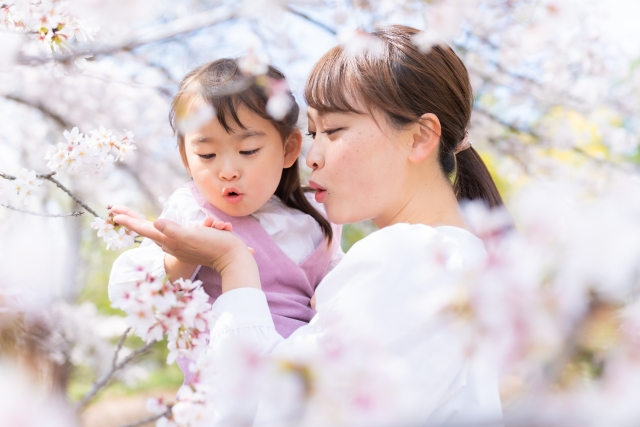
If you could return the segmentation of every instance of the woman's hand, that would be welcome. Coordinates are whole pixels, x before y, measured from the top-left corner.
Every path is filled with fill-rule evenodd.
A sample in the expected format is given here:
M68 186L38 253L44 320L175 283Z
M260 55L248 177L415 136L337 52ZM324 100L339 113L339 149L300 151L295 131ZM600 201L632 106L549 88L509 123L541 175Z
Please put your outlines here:
M209 226L201 227L183 227L176 223L165 219L159 219L153 223L144 219L139 215L124 206L116 206L111 209L116 214L114 221L137 233L154 241L167 253L173 256L182 262L190 264L210 266L219 272L222 278L222 292L241 287L252 287L261 289L257 265L249 249L240 238L230 232L230 224L208 219L202 224Z

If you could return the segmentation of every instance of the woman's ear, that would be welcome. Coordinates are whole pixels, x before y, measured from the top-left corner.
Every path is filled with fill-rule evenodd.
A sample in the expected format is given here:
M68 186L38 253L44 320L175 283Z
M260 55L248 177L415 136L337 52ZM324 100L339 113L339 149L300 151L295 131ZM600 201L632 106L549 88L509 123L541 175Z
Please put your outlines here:
M413 134L413 139L409 154L409 160L412 162L418 163L429 157L432 153L436 153L440 142L441 130L441 125L437 116L431 113L426 113L421 116L419 121L415 125L415 131Z
M300 131L296 128L289 136L286 140L284 144L284 168L288 168L292 166L298 158L301 150L302 142L302 137Z
M188 163L185 150L185 142L183 138L179 141L178 146L179 146L179 150L183 164L188 174L191 175L190 169Z

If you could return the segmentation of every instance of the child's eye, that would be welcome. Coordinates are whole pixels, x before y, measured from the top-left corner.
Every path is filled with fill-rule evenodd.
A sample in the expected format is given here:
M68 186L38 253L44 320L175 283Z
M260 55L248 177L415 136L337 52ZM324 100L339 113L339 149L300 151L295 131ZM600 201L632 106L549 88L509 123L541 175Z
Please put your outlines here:
M257 149L246 151L240 151L241 156L242 155L246 155L248 156L256 153L260 150L259 148Z
M316 133L317 132L309 132L308 131L307 136L311 136L313 140L314 138L315 140Z
M198 156L204 159L208 159L207 160L215 157L216 156L215 153L211 153L213 154L198 154Z

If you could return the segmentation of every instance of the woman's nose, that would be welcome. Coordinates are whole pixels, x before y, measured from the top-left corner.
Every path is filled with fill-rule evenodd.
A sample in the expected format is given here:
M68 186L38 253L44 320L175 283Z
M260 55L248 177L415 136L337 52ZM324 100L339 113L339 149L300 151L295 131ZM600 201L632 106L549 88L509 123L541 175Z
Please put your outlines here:
M306 156L306 162L307 166L313 170L319 169L324 166L324 151L319 140L314 140Z

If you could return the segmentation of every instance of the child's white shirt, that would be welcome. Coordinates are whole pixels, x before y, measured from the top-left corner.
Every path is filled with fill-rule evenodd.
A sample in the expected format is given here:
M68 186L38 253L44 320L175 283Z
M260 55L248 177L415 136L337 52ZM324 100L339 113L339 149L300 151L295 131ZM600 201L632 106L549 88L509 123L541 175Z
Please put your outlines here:
M285 254L291 259L298 264L308 257L324 239L324 235L320 226L314 218L296 209L288 207L276 196L272 196L265 205L251 215L256 219ZM110 296L120 285L124 285L137 277L136 271L137 267L144 267L152 276L160 278L166 275L164 264L165 254L159 246L149 239L144 239L141 245L137 248L126 251L114 262L109 281L109 292ZM168 219L186 227L197 226L201 224L206 217L206 213L200 209L189 188L181 187L173 193L164 205L160 218ZM345 254L339 247L328 266L327 273L335 267ZM308 200L319 212L324 213L323 206L315 201L312 197L307 196ZM199 267L194 273L193 278L198 273Z

